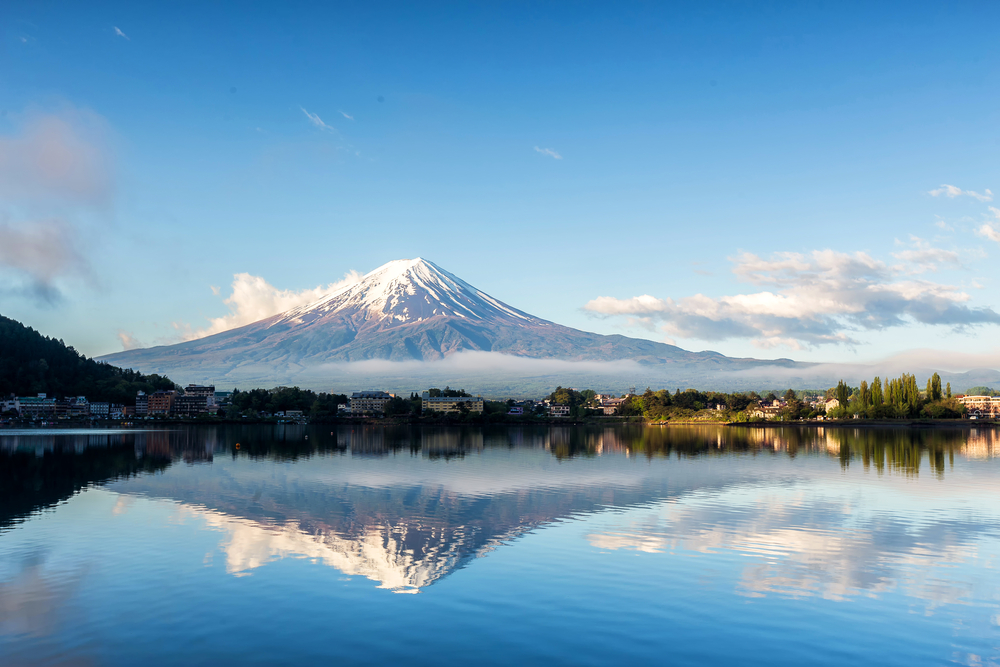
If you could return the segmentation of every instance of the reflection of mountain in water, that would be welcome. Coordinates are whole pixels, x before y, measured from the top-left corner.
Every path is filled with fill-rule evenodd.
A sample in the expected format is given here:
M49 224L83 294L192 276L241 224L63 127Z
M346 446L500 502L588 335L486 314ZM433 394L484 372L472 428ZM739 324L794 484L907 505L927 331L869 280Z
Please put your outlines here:
M213 467L178 470L111 485L115 491L180 501L182 516L201 520L224 534L223 545L228 571L241 575L268 561L291 556L318 559L348 574L366 576L393 590L415 591L460 568L479 555L542 524L607 507L638 505L667 495L666 478L634 473L634 464L623 457L613 469L595 463L573 470L562 468L549 452L567 434L560 429L513 435L521 444L512 456L509 438L475 429L393 433L378 429L358 429L336 432L337 444L351 455L316 456L287 475L283 464L248 463L241 455L226 466L218 456ZM597 434L598 445L608 434ZM384 456L403 449L403 455ZM466 456L460 464L450 461Z
M60 502L88 484L105 484L114 491L176 501L180 518L199 521L222 533L227 571L242 575L267 562L286 557L314 558L347 574L365 576L392 590L416 591L463 567L472 559L536 527L609 507L634 507L696 491L733 487L788 473L746 464L729 453L833 456L845 467L853 461L908 475L917 475L925 455L933 474L944 475L957 450L990 457L996 449L994 432L770 428L433 428L357 426L327 430L303 427L226 427L94 436L0 437L3 476L0 527L29 512ZM649 466L642 458L719 456L719 466ZM212 465L169 465L179 459L191 463L212 461Z

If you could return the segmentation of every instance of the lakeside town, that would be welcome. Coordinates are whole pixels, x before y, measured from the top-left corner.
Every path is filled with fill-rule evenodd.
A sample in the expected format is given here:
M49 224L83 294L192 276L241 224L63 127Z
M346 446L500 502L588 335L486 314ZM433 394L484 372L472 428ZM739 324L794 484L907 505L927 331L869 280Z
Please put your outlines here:
M820 422L871 419L991 420L1000 418L1000 395L987 387L975 387L976 393L952 394L950 385L942 389L936 373L923 392L917 390L913 375L886 381L884 391L879 377L854 389L842 383L824 392L788 390L782 394L702 392L695 389L636 393L634 388L620 395L558 387L548 396L535 399L487 398L460 390L432 388L406 396L382 390L361 390L348 394L318 393L293 387L239 391L217 391L215 385L189 385L168 390L138 391L132 404L88 400L86 396L55 397L41 391L34 396L10 396L0 401L0 425L99 422L135 423L154 420L191 421L272 421L278 423L328 422L345 419L434 420L456 421L639 420L653 423L690 422L735 423L781 422Z

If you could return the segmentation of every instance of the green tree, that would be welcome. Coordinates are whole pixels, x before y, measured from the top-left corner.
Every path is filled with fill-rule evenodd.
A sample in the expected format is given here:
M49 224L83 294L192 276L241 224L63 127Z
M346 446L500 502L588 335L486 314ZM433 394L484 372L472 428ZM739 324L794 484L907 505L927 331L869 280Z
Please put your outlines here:
M884 400L881 377L876 376L873 381L870 391L871 395L871 403L873 407L878 407L884 404Z

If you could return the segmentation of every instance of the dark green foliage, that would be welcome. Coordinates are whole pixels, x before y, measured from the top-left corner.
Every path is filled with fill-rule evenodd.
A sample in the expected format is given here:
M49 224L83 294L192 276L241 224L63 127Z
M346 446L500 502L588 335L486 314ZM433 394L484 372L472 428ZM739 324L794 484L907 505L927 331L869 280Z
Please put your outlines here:
M431 388L428 390L429 396L433 398L438 397L471 397L471 394L466 393L464 389L454 390L450 389L447 385L444 390L436 388Z
M0 395L32 396L43 391L51 397L85 396L91 401L104 401L129 405L134 404L137 391L151 392L176 388L169 378L154 374L146 375L89 359L61 341L43 336L34 330L6 317L0 316Z
M278 387L273 389L255 389L247 391L233 390L230 411L235 415L249 413L254 417L260 412L268 412L272 414L279 411L298 410L311 417L326 417L337 416L337 405L349 403L345 394L316 393L310 390L304 390L297 387Z

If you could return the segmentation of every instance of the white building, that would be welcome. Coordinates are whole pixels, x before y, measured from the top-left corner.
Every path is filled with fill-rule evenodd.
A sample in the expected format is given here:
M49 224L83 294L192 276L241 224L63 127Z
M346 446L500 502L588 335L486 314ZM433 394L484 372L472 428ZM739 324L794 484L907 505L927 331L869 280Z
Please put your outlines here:
M558 404L550 404L548 407L548 412L550 417L558 417L560 418L569 417L570 413L570 406Z
M380 414L384 413L386 404L396 395L381 391L368 390L368 391L354 392L350 399L350 408L352 415L369 414Z

